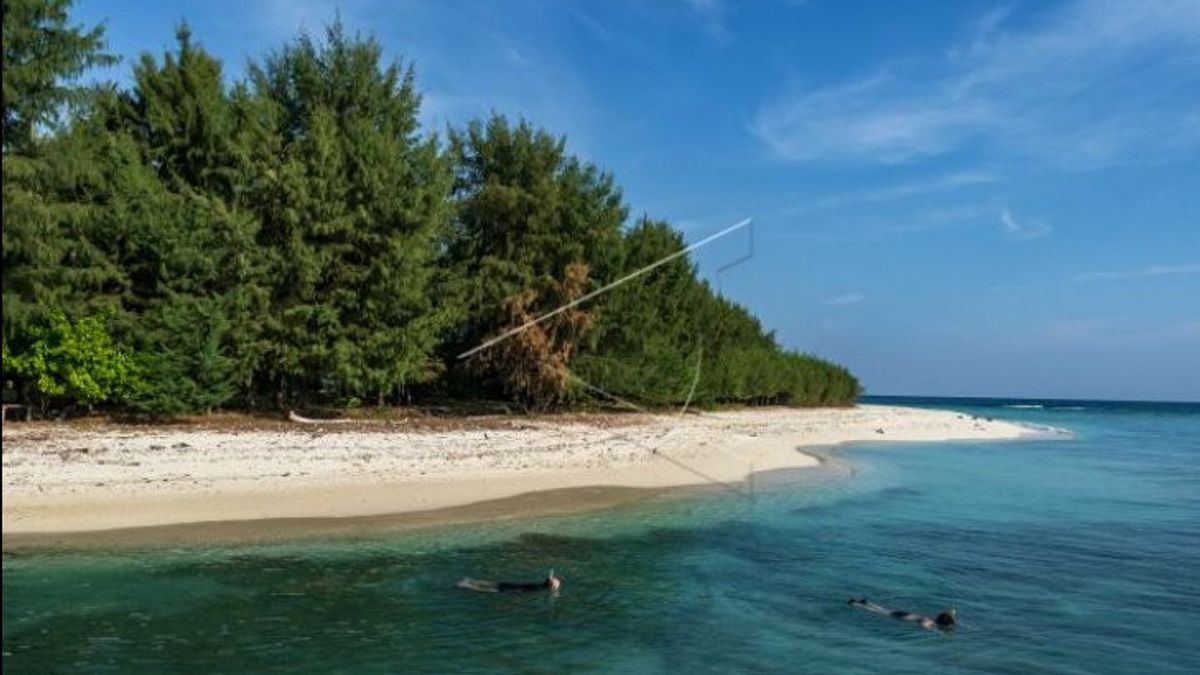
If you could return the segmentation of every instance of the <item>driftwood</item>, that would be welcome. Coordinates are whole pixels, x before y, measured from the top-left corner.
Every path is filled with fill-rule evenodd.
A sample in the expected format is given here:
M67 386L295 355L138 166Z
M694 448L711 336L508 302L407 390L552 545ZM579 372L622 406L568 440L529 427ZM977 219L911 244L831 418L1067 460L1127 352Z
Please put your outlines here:
M305 424L333 424L354 422L350 419L316 419L304 417L298 414L293 410L289 410L288 414L288 418L290 422Z

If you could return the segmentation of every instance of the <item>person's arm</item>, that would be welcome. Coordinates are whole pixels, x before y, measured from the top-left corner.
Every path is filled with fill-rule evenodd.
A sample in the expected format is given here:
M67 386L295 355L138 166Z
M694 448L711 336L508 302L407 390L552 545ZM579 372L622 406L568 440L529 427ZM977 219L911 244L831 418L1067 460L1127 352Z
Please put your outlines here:
M866 601L860 605L867 610L873 612L886 615L893 614L892 610L870 601Z
M468 577L460 580L456 585L460 588L480 592L498 592L499 588L496 582L473 579Z

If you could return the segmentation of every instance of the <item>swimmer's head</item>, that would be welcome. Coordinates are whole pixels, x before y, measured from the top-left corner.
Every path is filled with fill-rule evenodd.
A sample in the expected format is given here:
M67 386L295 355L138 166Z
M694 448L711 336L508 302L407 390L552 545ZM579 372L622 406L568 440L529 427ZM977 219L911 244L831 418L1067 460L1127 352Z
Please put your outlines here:
M936 624L940 627L944 628L956 625L956 609L950 609L939 614L936 618Z
M561 579L557 577L553 569L550 569L546 582L546 586L551 590L558 590L561 586Z

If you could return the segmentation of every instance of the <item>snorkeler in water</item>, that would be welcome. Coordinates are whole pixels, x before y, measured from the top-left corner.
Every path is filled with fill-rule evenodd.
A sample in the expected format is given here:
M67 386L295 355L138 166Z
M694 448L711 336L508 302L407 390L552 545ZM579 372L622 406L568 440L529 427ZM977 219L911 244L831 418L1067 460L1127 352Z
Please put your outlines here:
M562 584L561 580L555 573L552 568L544 580L536 582L520 582L492 581L480 580L466 577L457 582L456 586L467 590L496 593L503 592L519 592L517 593L544 591L558 591Z
M925 630L945 630L953 628L956 624L956 609L950 609L939 614L934 619L928 616L902 610L893 610L869 601L865 598L855 599L851 598L847 604L854 607L859 607L868 611L888 616L903 621L916 623Z

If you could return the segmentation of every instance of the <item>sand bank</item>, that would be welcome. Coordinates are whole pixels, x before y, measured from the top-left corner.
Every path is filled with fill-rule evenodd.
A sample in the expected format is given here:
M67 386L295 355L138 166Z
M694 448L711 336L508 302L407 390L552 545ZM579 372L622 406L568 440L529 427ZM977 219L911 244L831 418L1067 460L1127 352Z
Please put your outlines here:
M3 532L6 547L24 537L100 531L216 522L309 519L314 522L386 514L432 514L454 508L476 520L491 518L488 503L517 505L516 512L563 511L635 499L639 491L708 483L737 484L754 472L812 466L819 462L803 449L854 442L1012 439L1036 432L1016 424L984 420L945 411L866 405L850 409L801 410L778 408L687 415L630 415L614 426L610 415L603 424L590 422L588 416L524 418L454 430L317 426L259 430L218 430L186 427L88 426L8 423L3 430ZM426 515L403 522L438 522L438 516ZM571 488L594 488L570 499Z

